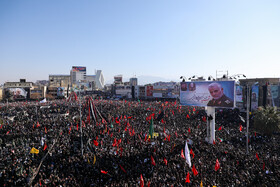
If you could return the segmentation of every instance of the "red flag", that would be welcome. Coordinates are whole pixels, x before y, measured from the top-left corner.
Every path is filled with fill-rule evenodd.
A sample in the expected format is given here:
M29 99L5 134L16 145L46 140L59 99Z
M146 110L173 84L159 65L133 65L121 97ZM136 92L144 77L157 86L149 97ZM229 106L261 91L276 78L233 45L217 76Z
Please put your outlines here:
M181 156L184 160L185 158L183 151L183 148L181 151Z
M242 126L241 124L239 128L240 132L241 132L243 127Z
M127 173L125 169L120 165L119 165L121 169L123 172Z
M145 138L144 141L148 140L147 139L147 134L145 134Z
M171 135L170 135L168 136L167 136L169 143L170 141Z
M144 187L144 180L142 174L140 176L140 187Z
M189 119L190 119L190 116L187 114L186 118Z
M40 125L38 121L36 127L40 127Z
M197 111L195 110L197 109L193 108L193 112Z
M101 173L106 174L109 172L107 171L101 170Z
M151 164L155 166L156 164L154 159L151 155Z
M220 168L220 164L218 160L217 158L215 166L215 171L216 171Z
M150 181L148 181L147 187L150 187Z
M263 162L263 166L262 168L265 172L265 162Z
M45 151L47 147L47 144L45 142L43 150Z
M214 146L216 142L215 141L214 139L213 142Z
M188 132L191 133L191 129L189 128L188 127Z
M218 131L222 130L222 126L220 126L218 130L220 130Z
M167 165L167 159L165 157L164 160L165 165Z
M7 135L11 132L9 131L5 134Z
M258 161L259 159L259 157L257 153L256 152L256 157Z
M117 143L117 146L120 146L118 145L122 142L121 138L120 138Z
M206 122L206 116L203 116L202 120L205 122Z
M95 140L93 140L95 146L98 146L98 142Z
M194 154L192 148L190 151L190 155L191 153L193 155L193 159L195 155Z
M112 146L115 147L117 144L116 138L115 138Z
M193 164L192 171L194 175L194 176L198 175L198 173L194 165Z
M185 183L190 183L190 175L188 171L186 178Z
M78 132L79 125L78 127L78 123L76 126Z

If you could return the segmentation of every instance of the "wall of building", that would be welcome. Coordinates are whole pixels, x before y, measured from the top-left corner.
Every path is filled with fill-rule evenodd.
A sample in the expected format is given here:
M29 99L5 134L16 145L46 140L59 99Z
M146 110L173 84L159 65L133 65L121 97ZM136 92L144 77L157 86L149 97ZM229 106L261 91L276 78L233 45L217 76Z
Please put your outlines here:
M0 101L4 100L3 99L3 88L0 88Z
M69 84L70 85L71 85L70 76L71 75L49 75L49 86L54 87L63 87L67 88Z

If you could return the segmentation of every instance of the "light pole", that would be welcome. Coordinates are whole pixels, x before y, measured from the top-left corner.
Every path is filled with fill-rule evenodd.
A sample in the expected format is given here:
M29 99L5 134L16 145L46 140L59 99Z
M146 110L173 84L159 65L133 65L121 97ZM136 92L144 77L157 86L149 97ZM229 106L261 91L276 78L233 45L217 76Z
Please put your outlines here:
M246 117L247 121L247 125L246 130L247 128L246 139L246 154L250 153L249 152L248 147L248 142L249 128L249 110L250 96L250 90L248 82L247 85L247 102L246 100L247 104L247 119Z
M246 151L247 155L249 152L248 145L249 141L248 143L249 139L249 115L250 99L250 93L253 85L254 86L258 84L258 82L255 82L255 83L251 85L247 82L247 102L246 100L247 104L247 121L246 125L247 123L246 130L247 128L246 137Z

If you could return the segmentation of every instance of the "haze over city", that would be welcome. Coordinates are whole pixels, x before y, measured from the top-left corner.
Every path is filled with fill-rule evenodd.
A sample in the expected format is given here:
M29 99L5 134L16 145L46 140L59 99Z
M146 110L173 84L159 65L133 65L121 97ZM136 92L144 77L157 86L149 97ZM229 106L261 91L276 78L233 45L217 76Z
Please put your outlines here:
M94 74L96 69L102 70L106 83L112 83L114 75L122 74L125 80L136 75L140 84L146 82L145 77L152 81L180 81L179 76L189 77L194 75L203 76L216 75L216 70L228 70L230 75L242 73L250 78L267 77L280 77L279 71L280 57L280 27L279 23L280 17L280 1L276 0L263 1L251 0L245 1L239 0L231 1L217 0L211 1L205 0L189 1L183 0L169 1L165 0L141 1L74 1L70 0L52 1L20 0L16 1L0 1L0 61L1 65L0 84L9 81L17 81L24 77L27 81L48 80L49 74L68 74L72 66L87 66L87 74Z

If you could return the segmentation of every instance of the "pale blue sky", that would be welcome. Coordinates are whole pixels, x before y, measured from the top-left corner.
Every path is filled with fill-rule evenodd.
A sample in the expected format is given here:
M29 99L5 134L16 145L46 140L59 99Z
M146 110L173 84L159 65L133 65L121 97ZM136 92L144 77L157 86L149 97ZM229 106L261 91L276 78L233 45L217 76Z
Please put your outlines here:
M150 76L161 77L167 80L180 81L179 76L189 77L194 75L203 76L216 76L216 70L228 70L230 75L242 73L250 77L280 77L280 0L274 0L123 0L47 0L43 1L33 0L0 0L0 61L1 67L0 84L6 81L17 81L21 78L25 78L29 81L42 80L47 80L49 74L69 74L72 65L87 66L87 74L94 74L94 69L101 69L107 81L112 80L114 75L122 74L125 79L135 76Z

